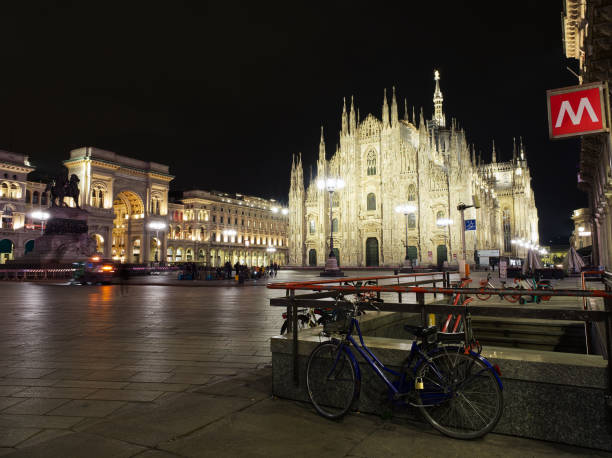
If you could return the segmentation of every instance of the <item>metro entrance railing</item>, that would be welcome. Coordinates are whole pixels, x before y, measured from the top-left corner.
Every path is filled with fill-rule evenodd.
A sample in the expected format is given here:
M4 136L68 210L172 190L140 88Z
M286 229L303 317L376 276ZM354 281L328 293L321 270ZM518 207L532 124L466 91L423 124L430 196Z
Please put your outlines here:
M369 292L398 294L398 302L385 302L380 307L381 311L396 312L419 313L423 326L427 326L427 317L429 313L444 314L457 312L457 306L437 301L426 303L425 298L427 294L450 296L454 294L473 295L480 294L501 295L517 295L517 290L509 288L465 288L451 287L449 272L363 277L344 277L340 279L298 282L273 283L268 285L269 289L286 290L286 297L270 298L270 306L287 307L288 316L291 316L293 371L294 383L298 384L298 341L297 308L346 306L346 301L333 302L325 299L334 298L340 293L350 295ZM536 296L602 298L604 302L604 310L590 310L582 308L570 309L551 306L479 305L469 304L470 313L474 316L544 319L566 321L583 321L588 325L592 322L599 324L602 355L607 362L607 405L612 408L612 366L609 361L612 350L612 273L605 273L604 280L605 290L556 289L552 290L520 290L521 295ZM416 303L407 303L401 300L404 294L415 294ZM375 281L375 285L352 286L343 283ZM412 282L401 282L407 277L415 277ZM310 291L309 293L295 294L300 291ZM432 284L432 286L421 286L424 284Z

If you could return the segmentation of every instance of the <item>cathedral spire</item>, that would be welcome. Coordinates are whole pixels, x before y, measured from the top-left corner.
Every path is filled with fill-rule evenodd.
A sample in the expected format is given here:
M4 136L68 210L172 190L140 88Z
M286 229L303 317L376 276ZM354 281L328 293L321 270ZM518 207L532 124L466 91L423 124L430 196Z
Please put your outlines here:
M405 97L404 102L404 120L408 122L409 122L408 110L407 105L407 100Z
M526 159L526 157L524 149L522 140L522 136L519 137L520 143L520 160L525 161Z
M351 99L350 118L350 133L354 135L356 134L356 130L355 109L355 105L353 95L351 95Z
M383 104L382 111L382 118L383 128L385 128L389 126L389 108L387 98L386 87L384 90Z
M476 157L475 148L473 144L471 146L472 160L472 164L475 168L477 166L476 159Z
M517 153L516 146L516 140L514 136L513 139L513 157L512 155L513 162L516 162Z
M496 163L497 162L495 146L494 140L493 138L492 145L492 163Z
M398 123L398 109L396 97L395 86L392 86L392 93L391 114L391 125L395 127Z
M438 70L434 71L435 88L433 100L434 104L434 119L439 127L445 127L445 116L442 108L443 98L442 93L440 89L439 83L440 77Z
M343 101L342 122L342 135L347 135L348 133L348 119L346 107L346 99L347 98L343 97Z
M319 160L320 162L324 162L326 157L325 146L324 133L323 126L321 126L321 134L319 150Z
M415 108L413 104L412 109L412 122L416 128L417 125L417 120L415 112Z

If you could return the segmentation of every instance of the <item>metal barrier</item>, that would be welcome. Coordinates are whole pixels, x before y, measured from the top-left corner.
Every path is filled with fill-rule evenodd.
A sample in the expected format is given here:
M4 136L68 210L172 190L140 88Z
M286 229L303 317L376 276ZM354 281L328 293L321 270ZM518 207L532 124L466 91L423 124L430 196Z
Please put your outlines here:
M56 268L44 269L40 269L4 269L0 270L0 280L15 280L19 281L30 280L67 279L72 278L75 268Z
M356 294L370 291L395 293L399 295L414 293L416 297L416 303L392 303L386 302L379 307L383 311L420 313L423 326L427 326L427 314L432 313L452 314L457 311L457 306L438 302L425 303L425 294L435 294L451 295L457 293L467 295L483 294L498 295L517 295L517 290L508 288L466 288L450 287L449 273L437 273L443 275L443 279L429 279L429 283L443 281L444 287L426 287L399 283L399 277L412 277L416 274L386 276L347 278L317 281L278 283L266 285L271 289L286 289L286 297L270 298L270 306L287 307L288 316L292 317L291 329L293 341L293 368L294 382L298 384L298 340L297 311L298 307L329 307L335 305L348 305L347 301L330 302L320 300L325 298L334 297L339 293L346 295ZM605 310L568 309L548 307L530 307L511 305L503 306L469 305L471 315L520 318L549 319L553 320L595 322L603 324L608 380L607 405L612 408L612 368L609 357L612 353L612 273L606 276L605 290L578 290L574 289L552 290L520 290L520 295L567 297L599 297L604 299ZM374 280L378 282L385 280L395 281L397 278L398 284L353 286L341 284L347 282ZM314 293L296 295L295 292L300 290L319 291Z

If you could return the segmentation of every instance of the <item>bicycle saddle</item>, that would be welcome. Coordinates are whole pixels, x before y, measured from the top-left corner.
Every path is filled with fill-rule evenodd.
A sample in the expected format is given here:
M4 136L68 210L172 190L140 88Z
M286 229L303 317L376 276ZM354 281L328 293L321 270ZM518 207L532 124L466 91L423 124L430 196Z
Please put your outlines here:
M428 336L437 332L437 327L435 326L426 327L420 326L408 325L404 325L404 329L409 333L414 335L419 338Z

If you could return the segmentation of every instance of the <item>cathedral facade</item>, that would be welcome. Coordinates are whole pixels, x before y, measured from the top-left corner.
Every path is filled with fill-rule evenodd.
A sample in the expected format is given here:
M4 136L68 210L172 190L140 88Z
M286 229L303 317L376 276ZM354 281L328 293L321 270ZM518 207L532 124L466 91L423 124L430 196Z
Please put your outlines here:
M498 162L494 142L491 163L485 163L468 144L465 131L453 120L447 125L438 72L435 71L434 116L426 121L422 108L417 121L414 111L409 115L405 101L403 117L400 118L394 87L390 105L385 89L381 120L370 114L361 120L352 98L348 112L345 101L341 118L340 142L331 158L327 159L322 128L316 177L305 183L301 154L294 157L291 173L289 204L289 264L300 266L324 266L330 250L330 232L333 237L334 250L340 264L346 266L399 266L407 256L417 265L455 263L461 258L461 217L457 207L461 203L471 205L473 200L480 203L480 208L470 208L465 211L465 219L476 219L476 230L465 231L467 261L473 263L478 250L499 250L501 255L522 257L514 238L538 244L538 218L525 151L521 141L519 146L514 145L512 159L506 162ZM317 186L317 181L330 177L342 180L345 186L332 194ZM399 205L407 205L411 210L407 214L395 212Z

